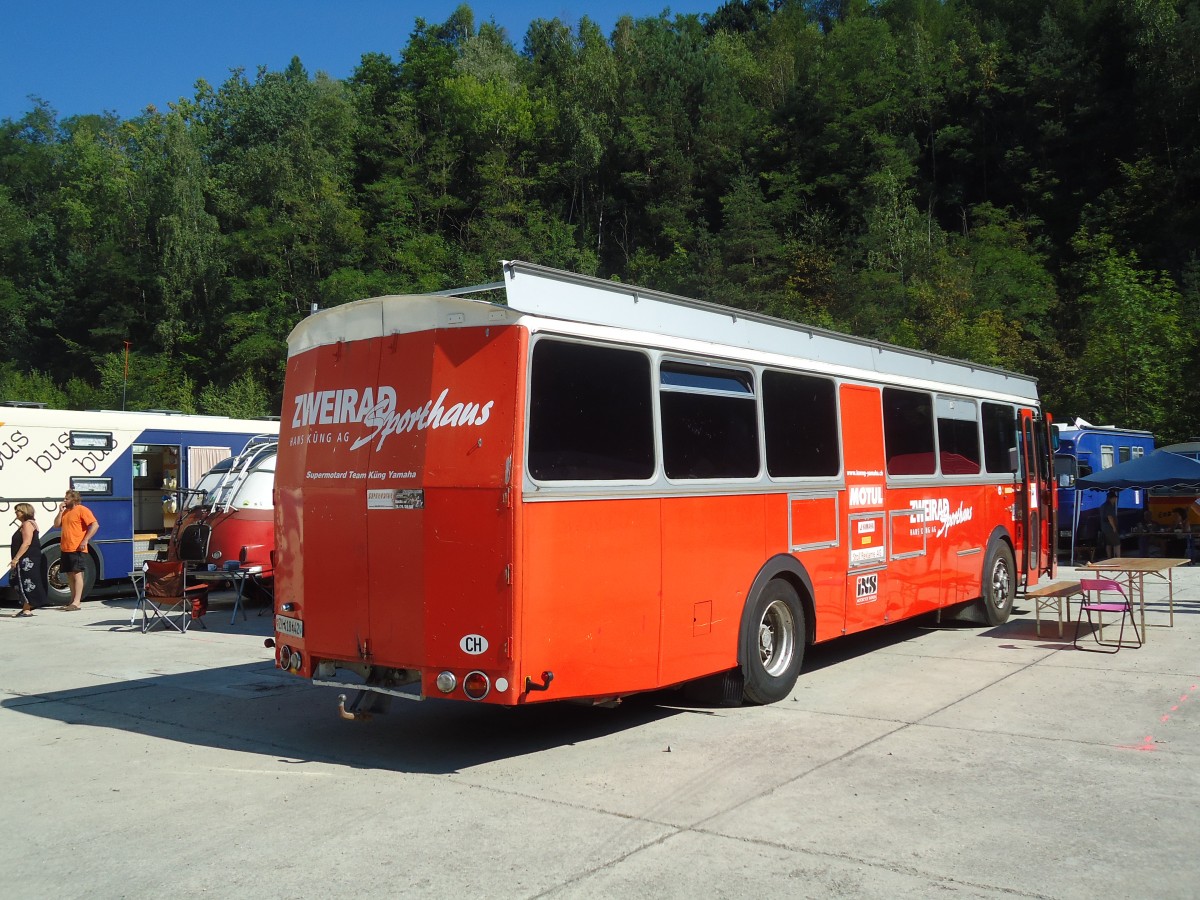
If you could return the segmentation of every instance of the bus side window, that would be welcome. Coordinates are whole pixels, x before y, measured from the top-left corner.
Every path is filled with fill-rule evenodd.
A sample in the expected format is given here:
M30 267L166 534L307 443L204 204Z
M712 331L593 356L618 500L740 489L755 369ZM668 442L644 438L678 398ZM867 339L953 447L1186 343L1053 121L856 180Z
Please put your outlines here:
M592 480L646 480L655 474L650 359L640 351L545 339L536 342L532 356L528 451L528 470L531 477L543 481Z
M937 425L940 469L943 475L977 475L981 468L978 420L975 401L938 396L937 401Z
M883 388L883 403L884 435L888 475L903 475L933 474L936 469L932 396L926 393L892 388Z
M758 430L753 378L747 371L665 360L660 365L660 400L664 467L666 475L673 479L752 478L759 474Z
M767 470L772 477L835 477L840 472L840 452L837 422L836 391L832 380L814 376L768 370L763 373L762 384Z
M1019 471L1020 461L1017 449L1016 412L1014 406L986 402L982 404L982 416L985 466L989 473L1015 473Z

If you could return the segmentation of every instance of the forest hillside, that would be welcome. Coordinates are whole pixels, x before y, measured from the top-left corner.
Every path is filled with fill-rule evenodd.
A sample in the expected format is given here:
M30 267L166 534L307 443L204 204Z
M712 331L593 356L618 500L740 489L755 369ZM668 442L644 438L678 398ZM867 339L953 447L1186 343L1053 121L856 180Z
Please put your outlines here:
M623 19L606 35L589 21L535 20L524 35L509 35L462 6L443 24L417 20L395 56L368 53L345 81L309 72L297 58L283 71L235 72L219 87L198 81L193 96L126 120L105 112L62 119L37 100L20 119L0 119L0 397L77 408L118 406L128 363L128 405L251 416L278 411L287 332L312 309L385 293L420 292L499 279L502 258L521 259L728 304L1034 374L1055 417L1150 429L1164 442L1200 432L1200 121L1200 0L747 0L716 7L711 15Z

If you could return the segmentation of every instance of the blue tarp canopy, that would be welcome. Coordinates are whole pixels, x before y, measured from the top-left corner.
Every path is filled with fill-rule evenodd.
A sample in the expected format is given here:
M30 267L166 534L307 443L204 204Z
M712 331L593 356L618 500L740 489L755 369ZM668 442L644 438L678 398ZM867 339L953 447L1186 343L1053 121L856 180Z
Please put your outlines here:
M1076 486L1078 490L1092 489L1101 490L1113 488L1170 488L1186 486L1200 486L1200 462L1166 450L1156 450L1148 455L1098 471L1077 480Z

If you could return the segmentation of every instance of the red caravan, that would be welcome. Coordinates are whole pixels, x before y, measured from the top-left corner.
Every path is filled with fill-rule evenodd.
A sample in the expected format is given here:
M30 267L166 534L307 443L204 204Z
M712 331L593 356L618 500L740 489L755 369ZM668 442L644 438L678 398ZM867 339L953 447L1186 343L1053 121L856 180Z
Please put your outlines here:
M948 606L994 625L1006 621L1017 588L1053 573L1054 498L1048 429L1032 378L853 338L749 313L517 262L504 263L506 306L455 296L384 296L312 315L291 333L276 483L278 665L318 683L361 688L360 698L390 695L467 699L505 705L570 698L600 701L724 673L727 685L753 702L773 702L791 692L807 645Z

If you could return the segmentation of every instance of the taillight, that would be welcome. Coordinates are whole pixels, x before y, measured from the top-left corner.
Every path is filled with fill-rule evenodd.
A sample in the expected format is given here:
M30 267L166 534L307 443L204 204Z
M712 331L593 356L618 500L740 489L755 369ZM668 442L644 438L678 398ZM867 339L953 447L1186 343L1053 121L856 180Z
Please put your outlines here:
M279 649L279 667L283 669L298 672L301 667L303 661L302 654L298 651L293 651L288 645L281 645Z
M485 674L479 671L472 671L466 675L463 681L463 689L468 698L476 701L481 700L487 695L490 689L490 684L489 680Z

